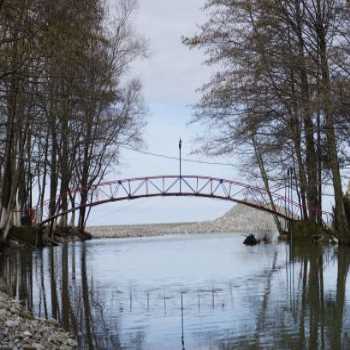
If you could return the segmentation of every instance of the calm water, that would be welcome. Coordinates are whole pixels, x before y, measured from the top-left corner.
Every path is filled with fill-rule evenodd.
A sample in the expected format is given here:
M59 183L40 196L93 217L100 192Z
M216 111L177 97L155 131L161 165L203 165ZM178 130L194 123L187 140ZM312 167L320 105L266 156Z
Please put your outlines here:
M81 349L144 349L154 350L191 349L195 350L266 349L350 349L350 308L347 277L350 263L350 250L313 245L308 247L291 247L285 243L244 247L240 235L216 234L212 235L189 235L142 239L100 240L71 244L61 247L21 253L11 253L0 257L0 280L9 293L15 296L38 316L58 319L63 326L78 335Z

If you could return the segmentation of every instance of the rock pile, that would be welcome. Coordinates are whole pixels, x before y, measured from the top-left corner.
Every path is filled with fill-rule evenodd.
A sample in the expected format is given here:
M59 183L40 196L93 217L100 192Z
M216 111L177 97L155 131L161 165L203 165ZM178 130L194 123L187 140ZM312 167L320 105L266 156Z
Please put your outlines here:
M6 294L0 292L0 349L8 349L15 350L19 349L56 350L65 350L76 349L78 344L71 335L62 330L56 321L50 320L36 319L27 311L17 303L9 298Z

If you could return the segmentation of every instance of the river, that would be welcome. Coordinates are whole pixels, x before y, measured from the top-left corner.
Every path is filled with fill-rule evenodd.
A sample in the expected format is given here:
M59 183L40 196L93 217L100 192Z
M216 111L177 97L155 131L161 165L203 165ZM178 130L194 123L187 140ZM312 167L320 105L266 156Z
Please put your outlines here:
M11 252L0 256L0 280L3 288L39 317L57 319L63 327L75 334L78 338L81 349L125 349L166 350L185 349L190 350L272 349L349 349L350 305L347 277L350 263L350 249L316 245L292 246L285 242L248 247L242 245L243 237L237 234L208 234L204 235L184 235L134 239L93 240L88 242L68 244L64 246L23 252Z

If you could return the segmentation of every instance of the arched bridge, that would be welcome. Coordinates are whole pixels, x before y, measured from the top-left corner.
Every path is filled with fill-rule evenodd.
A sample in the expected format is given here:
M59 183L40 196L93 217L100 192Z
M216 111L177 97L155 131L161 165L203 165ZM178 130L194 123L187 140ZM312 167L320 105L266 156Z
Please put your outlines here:
M189 196L194 197L219 199L238 203L276 215L282 219L291 220L299 220L301 217L301 208L299 204L290 200L276 192L270 193L274 203L274 208L271 204L270 196L264 188L256 187L236 181L221 178L192 175L169 175L167 176L158 176L131 178L105 182L93 187L89 190L88 201L85 207L89 208L101 205L106 203L130 200L135 200L140 198ZM44 213L44 219L42 224L48 223L59 217L81 209L79 195L82 189L76 189L74 192L77 202L68 211L62 212L58 211L54 216L49 217Z

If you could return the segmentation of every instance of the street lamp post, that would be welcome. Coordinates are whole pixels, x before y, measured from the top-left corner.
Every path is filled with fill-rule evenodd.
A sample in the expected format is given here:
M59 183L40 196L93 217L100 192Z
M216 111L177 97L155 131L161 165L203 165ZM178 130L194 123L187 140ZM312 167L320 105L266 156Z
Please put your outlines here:
M180 193L182 189L182 140L180 137L179 144L179 166L180 182Z

